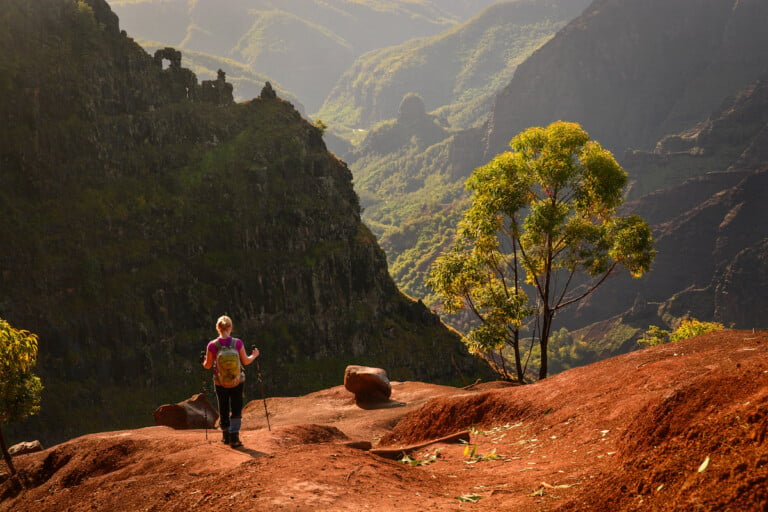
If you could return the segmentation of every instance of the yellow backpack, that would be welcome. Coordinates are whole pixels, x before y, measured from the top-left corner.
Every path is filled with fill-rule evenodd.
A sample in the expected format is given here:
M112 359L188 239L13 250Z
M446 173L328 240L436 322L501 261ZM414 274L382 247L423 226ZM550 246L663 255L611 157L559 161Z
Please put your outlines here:
M216 341L217 350L216 363L216 384L228 388L233 388L240 384L242 371L239 352L235 349L236 339L232 338L229 346L225 346L221 345L220 340Z

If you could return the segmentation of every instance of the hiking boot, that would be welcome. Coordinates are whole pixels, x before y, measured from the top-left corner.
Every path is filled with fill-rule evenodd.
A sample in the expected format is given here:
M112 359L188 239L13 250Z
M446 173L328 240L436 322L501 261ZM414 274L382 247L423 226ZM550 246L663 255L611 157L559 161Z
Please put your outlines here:
M222 443L226 444L230 444L231 440L231 434L227 431L222 431Z
M236 433L229 433L229 437L230 441L229 443L231 447L236 448L242 446L242 443L239 438L239 433L235 432Z

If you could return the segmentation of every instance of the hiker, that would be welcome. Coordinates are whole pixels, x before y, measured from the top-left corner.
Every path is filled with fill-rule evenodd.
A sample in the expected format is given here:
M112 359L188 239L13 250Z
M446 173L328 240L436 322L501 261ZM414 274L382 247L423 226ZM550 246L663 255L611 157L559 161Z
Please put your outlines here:
M201 362L206 369L213 367L213 375L220 417L220 427L222 431L222 442L233 447L243 446L239 436L242 414L245 374L243 370L243 365L249 365L259 357L259 351L254 346L250 357L246 353L243 340L231 337L232 321L229 316L222 316L215 322L219 337L208 342L204 357L201 356Z

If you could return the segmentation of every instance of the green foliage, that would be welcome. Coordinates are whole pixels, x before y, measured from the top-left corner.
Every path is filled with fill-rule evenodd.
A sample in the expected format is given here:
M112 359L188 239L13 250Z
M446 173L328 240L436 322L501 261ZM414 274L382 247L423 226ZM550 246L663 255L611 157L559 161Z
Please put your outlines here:
M619 320L617 321L606 321L603 325L608 329L601 329L599 334L594 331L581 331L569 332L565 327L552 332L549 343L549 362L552 373L556 373L580 366L584 366L608 357L626 352L635 348L636 343L635 339L640 329ZM538 368L539 354L536 350L532 357L531 367Z
M639 344L650 346L654 346L670 342L670 332L652 324L649 328L638 341Z
M313 124L314 124L314 126L320 130L321 135L325 133L328 128L328 127L325 122L320 119L316 119Z
M414 458L409 455L405 454L399 461L401 463L416 467L417 466L422 466L430 464L436 462L441 455L440 451L438 448L434 453L430 454L426 454L423 458Z
M720 331L725 329L723 324L715 322L703 322L693 318L689 319L684 319L680 324L670 335L670 341L674 342L690 338L712 332Z
M510 345L514 351L517 379L524 380L520 341L522 327L529 326L528 336L538 340L541 360L539 378L546 378L548 346L554 316L557 311L588 296L613 272L622 265L636 278L648 270L655 254L649 225L637 216L621 217L617 215L627 175L610 153L590 138L578 124L559 121L545 127L528 128L511 141L512 152L503 153L475 171L466 183L472 194L471 205L458 225L456 238L451 248L440 256L431 269L427 283L442 297L444 309L449 312L470 310L480 322L462 338L472 352L489 353ZM570 290L576 272L593 277L586 287Z
M659 345L673 341L677 341L684 340L712 332L722 331L726 327L718 322L703 322L694 318L685 318L680 323L675 330L671 332L663 329L653 324L637 342L649 346Z
M38 340L37 336L27 331L15 329L6 321L0 318L0 424L5 424L19 420L39 412L42 387L41 381L33 372L37 362Z
M390 259L390 272L402 291L411 296L423 298L426 303L434 304L433 292L425 285L425 277L438 252L449 244L462 213L467 205L463 183L454 177L450 166L445 165L449 155L450 137L423 148L428 137L409 131L409 138L404 138L404 145L394 153L370 155L356 161L351 167L355 177L355 186L364 208L363 218L375 234Z
M638 342L644 345L651 346L659 345L664 343L680 341L708 333L726 329L723 324L715 322L706 322L700 321L694 318L689 318L681 321L677 328L671 332L663 329L655 325L651 325Z

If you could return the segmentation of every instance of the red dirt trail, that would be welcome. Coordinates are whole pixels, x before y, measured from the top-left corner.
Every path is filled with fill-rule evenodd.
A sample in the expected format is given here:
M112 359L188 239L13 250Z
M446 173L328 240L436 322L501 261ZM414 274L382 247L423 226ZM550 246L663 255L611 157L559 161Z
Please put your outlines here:
M241 449L223 446L216 431L182 430L159 427L87 435L14 460L25 488L20 491L0 465L0 511L22 512L151 511L155 512L284 510L289 511L632 511L768 511L768 331L725 331L642 350L558 374L536 384L521 386L487 383L462 389L416 382L393 382L392 398L404 406L362 410L342 385L296 398L268 398L272 431L267 430L262 401L249 402L244 411ZM358 447L366 442L376 449L416 445L469 429L470 444L433 443L410 453L407 462L394 461Z

